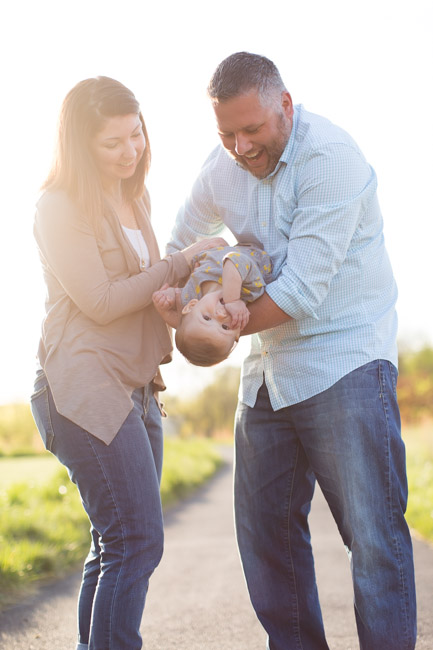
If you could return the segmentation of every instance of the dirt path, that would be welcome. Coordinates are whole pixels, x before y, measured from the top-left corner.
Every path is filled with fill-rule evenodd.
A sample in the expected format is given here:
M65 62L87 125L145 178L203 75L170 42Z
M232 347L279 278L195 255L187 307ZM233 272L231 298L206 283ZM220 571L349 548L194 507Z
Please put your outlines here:
M163 561L152 578L142 628L143 650L266 650L265 635L250 606L240 567L233 531L232 514L232 466L229 462L209 484L187 501L166 514L166 545ZM35 597L0 615L0 650L74 650L76 600L80 576L75 575L62 582L41 589ZM358 645L352 608L352 593L348 561L337 532L320 492L314 498L311 524L319 588L330 650L357 650ZM433 650L433 548L414 539L419 609L419 639L416 650Z

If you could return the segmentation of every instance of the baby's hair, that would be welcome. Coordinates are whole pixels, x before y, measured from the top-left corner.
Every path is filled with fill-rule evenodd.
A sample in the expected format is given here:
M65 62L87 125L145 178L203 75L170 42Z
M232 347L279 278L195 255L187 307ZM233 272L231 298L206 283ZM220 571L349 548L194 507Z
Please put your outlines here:
M220 346L213 342L196 339L189 334L186 327L181 325L186 322L183 317L182 320L176 331L175 337L176 347L190 363L197 366L208 367L215 365L219 363L228 357L232 349L230 348L222 352Z

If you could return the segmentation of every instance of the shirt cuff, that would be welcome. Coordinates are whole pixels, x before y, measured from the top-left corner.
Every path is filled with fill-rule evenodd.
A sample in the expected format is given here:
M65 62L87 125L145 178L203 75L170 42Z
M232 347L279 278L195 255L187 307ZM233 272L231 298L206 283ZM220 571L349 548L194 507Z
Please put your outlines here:
M285 286L283 291L278 280L272 283L271 283L266 286L266 292L276 305L288 315L295 319L310 318L318 319L316 312L312 309L305 296L298 291L294 286L291 290Z

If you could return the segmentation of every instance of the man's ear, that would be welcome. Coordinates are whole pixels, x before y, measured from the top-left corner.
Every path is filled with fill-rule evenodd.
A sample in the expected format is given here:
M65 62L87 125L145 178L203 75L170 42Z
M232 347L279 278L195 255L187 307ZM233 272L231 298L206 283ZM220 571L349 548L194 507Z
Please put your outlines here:
M290 93L287 91L283 91L282 94L281 99L281 103L284 113L289 120L292 120L294 111L292 99Z
M184 306L182 310L182 314L185 314L190 313L191 309L198 303L198 300L196 299L192 299Z

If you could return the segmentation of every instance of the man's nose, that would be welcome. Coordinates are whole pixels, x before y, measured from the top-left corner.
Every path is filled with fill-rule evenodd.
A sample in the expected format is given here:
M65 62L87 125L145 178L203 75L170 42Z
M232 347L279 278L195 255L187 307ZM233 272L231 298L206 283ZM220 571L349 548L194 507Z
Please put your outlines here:
M243 155L251 150L252 146L248 135L242 134L236 134L236 141L235 150L238 155Z

